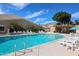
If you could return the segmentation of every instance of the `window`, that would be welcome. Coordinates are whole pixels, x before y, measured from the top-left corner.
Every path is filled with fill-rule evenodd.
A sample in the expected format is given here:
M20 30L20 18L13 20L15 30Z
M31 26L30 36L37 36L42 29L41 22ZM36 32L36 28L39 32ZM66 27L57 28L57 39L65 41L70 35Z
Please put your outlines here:
M4 31L4 26L1 26L0 24L0 31Z

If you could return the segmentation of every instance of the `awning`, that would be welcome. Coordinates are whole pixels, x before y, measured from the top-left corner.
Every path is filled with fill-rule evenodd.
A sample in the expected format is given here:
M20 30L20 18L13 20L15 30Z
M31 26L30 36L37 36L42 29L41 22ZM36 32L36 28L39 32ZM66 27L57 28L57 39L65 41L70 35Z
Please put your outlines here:
M79 30L79 26L75 26L71 28L69 29L71 30Z

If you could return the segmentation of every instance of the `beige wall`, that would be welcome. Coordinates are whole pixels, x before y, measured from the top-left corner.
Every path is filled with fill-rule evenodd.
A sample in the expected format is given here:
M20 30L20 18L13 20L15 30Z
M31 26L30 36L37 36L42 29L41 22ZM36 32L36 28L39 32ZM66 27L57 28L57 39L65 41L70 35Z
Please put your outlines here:
M76 30L76 33L79 33L79 30Z
M55 30L55 26L51 24L52 25L49 24L47 25L42 26L44 27L46 31L50 32L54 32Z
M55 27L50 27L50 32L54 32L55 31Z

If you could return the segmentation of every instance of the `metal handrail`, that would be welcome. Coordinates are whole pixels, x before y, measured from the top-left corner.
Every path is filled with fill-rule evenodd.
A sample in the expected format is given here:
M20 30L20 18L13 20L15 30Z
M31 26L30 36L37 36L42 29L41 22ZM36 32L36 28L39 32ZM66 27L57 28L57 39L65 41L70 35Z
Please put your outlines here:
M14 54L16 57L16 43L13 48Z
M23 42L23 52L21 53L26 54L26 44L27 43ZM16 51L17 53L16 48L16 44L13 46L14 56L17 56L17 54ZM31 49L31 51L32 51L32 50ZM21 51L20 50L20 52L21 52Z
M26 53L25 48L26 50L26 46L25 42L23 42L24 54Z

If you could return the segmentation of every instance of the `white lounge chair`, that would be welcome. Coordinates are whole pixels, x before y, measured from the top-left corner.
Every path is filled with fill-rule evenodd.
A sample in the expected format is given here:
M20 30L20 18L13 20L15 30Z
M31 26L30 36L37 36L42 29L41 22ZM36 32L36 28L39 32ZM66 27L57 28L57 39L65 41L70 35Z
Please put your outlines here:
M27 31L23 31L23 34L27 33L25 32Z
M14 31L13 34L16 34L18 32Z
M70 38L60 43L62 45L68 48L69 49L73 49L79 47L76 45L76 41L78 40L78 37L72 37L74 38L70 37L68 37Z

